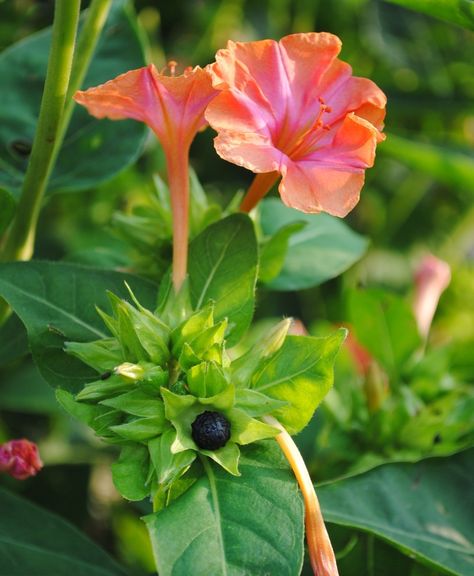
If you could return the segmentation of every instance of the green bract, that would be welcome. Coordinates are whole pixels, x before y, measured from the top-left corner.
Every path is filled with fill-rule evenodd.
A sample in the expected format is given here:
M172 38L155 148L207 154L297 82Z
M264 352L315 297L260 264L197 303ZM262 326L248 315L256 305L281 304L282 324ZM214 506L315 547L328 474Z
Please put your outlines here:
M161 309L162 319L139 303L129 289L133 304L108 293L112 314L97 310L113 337L86 343L66 342L66 351L98 371L97 379L87 384L75 397L63 390L58 391L58 399L66 410L89 425L104 441L123 446L120 457L113 467L114 483L124 497L133 500L165 492L188 470L198 454L213 460L231 474L239 475L240 446L275 436L279 430L260 421L258 417L282 408L286 402L249 389L252 373L283 344L290 321L282 322L253 353L245 383L243 367L237 361L234 371L225 351L226 320L214 321L214 303L210 301L197 311L191 311L186 289L176 296L171 291ZM230 439L215 451L198 448L192 437L192 422L205 411L214 411L222 415L230 424Z
M113 336L87 343L67 342L65 350L97 371L97 378L86 385L75 397L63 390L58 391L58 399L66 410L89 425L104 441L123 447L119 459L113 466L113 477L117 489L129 500L138 500L151 495L157 508L187 489L201 468L198 464L184 477L197 458L209 458L233 475L239 476L240 447L278 435L277 429L258 419L273 413L292 434L302 429L331 385L333 361L344 335L343 330L327 338L286 336L292 321L284 319L246 353L231 362L225 350L225 337L228 323L226 318L215 321L213 300L193 312L186 286L176 295L170 289L156 314L144 308L129 289L131 303L108 293L112 314L97 310ZM206 442L198 446L193 438L193 423L205 412L213 414L231 428L223 441L212 450Z

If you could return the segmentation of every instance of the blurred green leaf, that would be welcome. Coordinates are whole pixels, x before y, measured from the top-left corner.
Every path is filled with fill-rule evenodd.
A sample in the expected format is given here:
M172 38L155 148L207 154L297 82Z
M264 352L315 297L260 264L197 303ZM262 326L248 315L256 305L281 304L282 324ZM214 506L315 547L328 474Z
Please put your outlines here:
M303 229L291 235L288 242L288 248L281 271L277 277L268 283L268 287L275 290L298 290L316 286L339 275L362 257L367 247L367 240L354 232L340 219L324 214L306 214L285 206L280 199L267 199L260 203L260 221L263 233L267 236L272 236L282 228L296 222L308 223Z
M310 420L314 412L333 384L333 368L335 359L341 345L346 336L346 330L339 330L327 338L320 338L305 336L288 336L280 349L265 362L252 379L252 388L272 398L289 403L272 414L283 424L290 434L294 434L302 430Z
M245 214L234 214L210 226L197 236L191 244L189 252L189 276L191 299L194 308L200 308L210 300L215 301L214 318L216 323L225 318L228 318L228 335L227 342L229 346L237 343L251 322L254 309L254 297L258 262L257 243L252 222Z
M418 347L421 341L413 314L408 304L397 296L375 289L350 292L348 300L349 308L349 319L353 326L357 339L381 364L391 375L397 377L403 368L403 364Z
M51 37L51 27L21 41L5 50L0 57L0 76L7 79L0 92L0 184L14 196L18 197L22 184L35 131L45 77ZM82 107L77 106L73 116L49 184L49 193L60 191L73 191L91 187L110 178L137 158L146 131L143 124L132 121L115 122L95 119ZM124 0L117 0L113 5L84 83L85 87L98 85L128 70L142 66L144 61L140 37L128 3Z
M110 557L77 529L59 517L34 505L27 501L0 488L0 508L2 512L0 516L0 576L43 576L47 575L64 576L116 576L125 575L123 569Z
M50 414L58 412L58 406L53 391L40 374L37 367L30 361L21 364L21 366L1 374L0 383L0 405L2 409L17 412L31 414Z
M26 326L34 358L44 378L53 386L60 386L74 392L79 390L86 381L95 379L97 374L78 360L64 353L64 341L91 341L109 335L95 307L108 310L110 305L106 293L106 289L125 299L130 298L124 282L129 284L137 297L145 307L154 308L157 288L153 283L131 275L107 270L100 270L72 264L32 261L31 262L9 263L0 265L0 295L5 298Z
M462 193L467 192L471 197L474 189L474 161L471 155L455 152L450 149L404 138L389 133L386 140L380 148L380 152L388 155L398 160L411 168L427 174L445 184L456 187Z
M212 463L206 466L206 474L198 480L180 497L158 513L145 518L150 534L160 576L195 574L222 576L229 574L274 574L280 576L293 576L300 573L303 559L303 505L295 480L275 442L269 441L250 445L243 450L240 467L241 477L233 477Z
M324 517L328 522L356 528L372 533L393 544L409 555L457 576L471 576L473 563L474 547L470 540L474 531L472 480L474 476L474 449L445 458L432 458L413 464L387 464L360 475L321 485L317 489Z
M384 0L393 3L414 10L469 29L474 31L474 2L471 0Z
M6 190L0 188L0 235L5 231L9 224L14 214L15 210L15 201L12 195Z

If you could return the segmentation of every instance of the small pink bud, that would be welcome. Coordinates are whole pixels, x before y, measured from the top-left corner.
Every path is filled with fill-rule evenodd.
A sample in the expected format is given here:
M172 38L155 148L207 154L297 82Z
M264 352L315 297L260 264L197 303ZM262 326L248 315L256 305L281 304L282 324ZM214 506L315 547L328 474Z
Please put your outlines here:
M0 472L5 472L15 479L22 480L35 475L43 466L36 444L26 439L18 439L9 441L4 444L0 445Z
M426 339L441 295L450 283L451 277L450 265L429 253L423 258L415 272L415 293L413 305L414 313L420 334Z

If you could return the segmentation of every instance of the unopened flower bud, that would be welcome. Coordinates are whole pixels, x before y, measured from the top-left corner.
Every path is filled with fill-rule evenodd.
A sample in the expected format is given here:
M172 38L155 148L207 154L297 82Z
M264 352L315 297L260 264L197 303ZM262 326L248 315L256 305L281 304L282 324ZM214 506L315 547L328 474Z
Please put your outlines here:
M121 364L114 369L114 373L121 376L126 379L135 382L142 379L144 377L145 371L143 367L137 364L126 362Z
M450 283L451 277L451 273L449 265L431 254L427 254L423 259L415 272L415 296L413 305L414 313L418 326L420 334L426 339L441 295Z
M261 361L277 352L282 347L292 322L291 317L283 320L271 329L269 333L246 353L234 361L231 366L233 382L238 386L243 385L249 380L259 365Z
M11 440L0 446L0 472L4 472L8 474L12 477L18 480L22 480L35 475L43 466L36 444L26 439Z

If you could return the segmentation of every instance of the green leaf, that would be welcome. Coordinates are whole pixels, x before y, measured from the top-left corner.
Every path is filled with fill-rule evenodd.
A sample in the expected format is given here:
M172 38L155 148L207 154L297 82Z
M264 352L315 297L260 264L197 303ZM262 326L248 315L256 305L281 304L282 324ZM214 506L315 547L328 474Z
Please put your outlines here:
M112 271L95 269L72 264L32 261L30 262L0 264L0 295L5 298L26 326L33 355L43 377L53 386L59 386L75 392L82 388L84 382L97 379L97 374L78 360L64 353L64 341L89 341L108 336L107 331L95 307L110 308L106 294L107 289L124 298L130 297L124 283L129 283L140 301L153 309L156 295L156 286L151 282L130 275Z
M58 412L58 406L54 396L54 392L42 377L37 368L30 359L19 366L12 367L12 369L2 371L0 381L0 405L2 410L6 410L28 414L53 414Z
M474 2L471 0L385 0L390 2L440 19L469 29L474 31Z
M319 486L317 490L324 517L329 522L357 528L374 534L393 544L409 555L432 565L437 568L459 576L472 576L474 546L470 540L474 531L472 480L474 476L474 449L445 458L432 458L413 464L386 464L363 474Z
M0 187L4 187L18 199L28 160L28 153L34 136L45 76L51 38L51 27L21 41L4 51L0 57L0 76L9 80L0 93ZM77 106L49 184L49 192L62 191L73 191L91 187L110 178L137 158L145 132L145 125L132 121L115 122L95 119L82 107ZM143 53L135 21L126 1L121 0L114 2L84 84L87 87L98 85L128 70L140 67L144 62Z
M261 247L259 271L259 279L261 282L268 283L277 277L281 271L284 263L288 248L288 244L291 236L302 229L306 226L306 222L295 222L287 225L276 231L269 239L265 241Z
M341 274L361 258L367 248L367 240L354 232L340 219L324 214L306 214L285 206L280 200L271 198L260 203L260 220L263 233L267 236L272 236L282 228L296 222L306 223L305 227L300 231L293 234L288 241L288 248L281 272L275 279L269 282L268 287L275 290L298 290L316 286Z
M296 483L276 444L271 441L252 445L243 451L240 467L242 473L241 477L233 477L218 467L206 461L205 469L206 474L197 481L179 498L158 513L145 518L150 534L160 576L168 576L172 574L207 574L215 576L246 574L274 574L280 576L294 576L301 571L303 556L303 505Z
M47 575L64 576L118 576L126 574L117 563L78 530L59 517L34 505L27 501L0 488L0 559L0 576L43 576Z
M5 231L12 219L15 211L16 204L14 199L12 195L7 191L1 188L0 189L0 236Z
M150 456L157 474L158 482L165 485L173 481L178 475L182 474L184 469L190 466L196 457L196 452L192 450L187 450L174 454L171 451L171 447L176 437L176 431L170 427L160 436L152 440L150 440L148 444Z
M114 485L123 497L132 501L139 501L148 496L150 492L150 488L147 484L149 469L149 455L147 447L135 444L122 448L119 459L112 465L112 474Z
M189 257L189 275L191 299L194 308L201 308L210 300L215 301L214 317L215 323L227 317L228 323L227 344L231 346L237 343L249 325L253 315L254 305L254 296L257 273L258 254L257 243L252 223L246 214L234 214L210 226L194 239L190 246Z
M320 338L305 336L288 336L279 351L269 358L257 372L252 381L252 388L272 398L287 402L287 404L272 413L291 434L295 434L307 425L316 409L331 387L333 382L333 369L335 358L346 335L346 330L339 330L327 338Z
M2 326L0 326L0 366L2 366L13 362L25 356L29 353L27 333L23 324L16 314L12 314Z
M405 164L413 169L429 175L443 183L462 193L466 193L471 199L474 188L474 162L470 153L466 150L465 154L454 151L446 147L437 146L390 134L381 147L381 153L386 154Z
M349 294L349 317L358 340L382 365L392 376L398 376L405 362L421 343L421 341L413 314L409 305L399 297L382 291L373 289L374 290L354 291Z
M164 419L164 404L160 399L154 398L148 394L140 390L133 390L133 391L102 401L101 404L102 404L138 417L160 417Z

